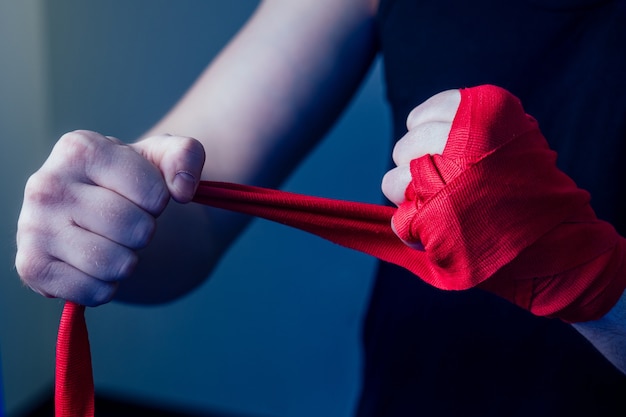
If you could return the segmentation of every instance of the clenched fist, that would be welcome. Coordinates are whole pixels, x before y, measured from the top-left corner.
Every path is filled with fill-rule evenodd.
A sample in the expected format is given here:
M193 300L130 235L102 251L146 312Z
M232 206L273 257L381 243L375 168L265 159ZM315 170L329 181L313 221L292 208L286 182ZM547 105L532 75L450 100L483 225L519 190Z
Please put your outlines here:
M16 266L21 279L36 292L48 297L57 297L90 306L106 303L112 299L120 281L131 275L137 263L136 251L148 245L155 231L155 220L162 212L171 198L183 203L191 200L199 181L205 157L203 146L195 139L166 135L150 137L131 145L127 145L114 138L89 131L75 131L62 136L42 167L30 177L26 185L22 209L18 220Z

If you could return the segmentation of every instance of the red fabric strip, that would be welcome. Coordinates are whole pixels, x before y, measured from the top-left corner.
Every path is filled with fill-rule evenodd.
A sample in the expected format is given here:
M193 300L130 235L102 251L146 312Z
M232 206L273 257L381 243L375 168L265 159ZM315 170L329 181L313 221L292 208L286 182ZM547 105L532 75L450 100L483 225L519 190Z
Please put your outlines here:
M206 205L264 218L312 233L337 244L363 252L385 261L399 265L419 276L432 276L435 272L425 253L409 248L391 230L391 219L397 209L391 207L366 203L345 201L305 195L253 186L219 182L202 181L199 186L194 201Z
M56 354L55 385L55 417L94 417L94 388L90 348L87 329L84 315L85 307L71 302L66 302L63 311L58 332Z

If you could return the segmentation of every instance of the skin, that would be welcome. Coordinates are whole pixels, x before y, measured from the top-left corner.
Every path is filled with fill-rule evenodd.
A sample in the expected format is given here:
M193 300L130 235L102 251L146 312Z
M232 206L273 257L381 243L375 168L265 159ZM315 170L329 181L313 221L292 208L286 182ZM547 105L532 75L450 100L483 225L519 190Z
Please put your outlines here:
M45 162L26 184L22 210L18 222L16 268L23 282L46 297L58 297L93 307L115 299L139 304L167 302L189 292L205 280L226 248L247 223L243 217L183 203L189 202L200 179L220 180L277 187L335 121L363 79L377 51L374 40L375 0L319 0L301 3L288 0L264 0L250 20L168 114L136 143L128 145L90 130L71 132L61 137ZM407 173L408 161L427 153L441 153L458 104L452 91L419 105L407 118L408 133L397 143L393 156L398 167L386 175L381 188L391 201L400 204L410 177ZM626 302L623 297L616 307L602 320L574 326L624 372L626 368Z

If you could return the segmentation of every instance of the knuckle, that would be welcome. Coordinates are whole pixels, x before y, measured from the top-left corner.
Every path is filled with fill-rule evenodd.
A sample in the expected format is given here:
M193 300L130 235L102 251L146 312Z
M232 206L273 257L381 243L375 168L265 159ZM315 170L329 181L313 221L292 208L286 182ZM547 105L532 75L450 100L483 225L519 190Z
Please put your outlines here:
M399 206L406 198L406 190L410 183L411 178L408 166L400 166L389 171L384 175L381 188L384 194L390 201Z
M394 202L392 198L392 187L391 185L393 181L391 177L393 176L392 171L388 171L383 177L381 183L381 190L386 197L391 201Z
M43 282L51 280L52 271L51 262L46 256L41 256L38 251L25 249L20 248L17 252L15 262L15 268L20 278L25 284L34 289L39 288Z
M407 117L406 125L409 130L422 123L430 121L444 121L451 122L454 118L460 103L461 97L459 90L455 89L444 91L434 95L413 109Z
M189 137L176 137L175 139L173 152L171 152L172 157L174 160L182 162L184 170L192 171L195 174L201 170L205 160L205 151L203 145L196 139ZM180 165L177 169L181 169Z
M396 143L393 148L392 153L392 159L396 166L398 166L402 164L402 149L406 136L405 136L397 142Z
M39 171L30 176L26 183L24 191L24 200L25 204L32 204L36 206L52 206L57 204L62 200L64 193L63 193L60 185L60 181L54 179L54 177Z
M405 136L397 142L393 150L392 156L394 161L397 165L405 164L412 160L428 154L442 154L448 139L452 123L440 121L428 121L415 126L405 134Z
M410 131L401 139L395 145L393 150L392 157L396 165L399 166L410 163L409 162L417 157L417 151L414 149L416 144L418 141L416 137L418 133L415 129Z
M92 157L97 148L98 140L98 135L93 132L82 130L76 130L65 134L60 138L53 152L57 152L61 154L64 159L71 161L83 160Z
M180 145L184 152L194 157L204 160L205 156L205 151L203 145L197 140L193 138L187 137L183 137L181 141Z
M407 117L406 122L406 127L409 131L417 126L419 120L419 116L421 112L422 106L418 106L411 110Z

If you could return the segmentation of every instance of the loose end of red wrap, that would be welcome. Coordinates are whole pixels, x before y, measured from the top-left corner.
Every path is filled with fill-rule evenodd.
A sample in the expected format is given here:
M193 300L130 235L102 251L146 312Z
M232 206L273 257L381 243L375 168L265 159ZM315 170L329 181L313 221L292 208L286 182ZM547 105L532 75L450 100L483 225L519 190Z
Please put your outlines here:
M58 332L56 352L55 397L55 417L94 417L94 387L90 348L87 329L84 315L85 307L71 302L66 302L62 314Z

